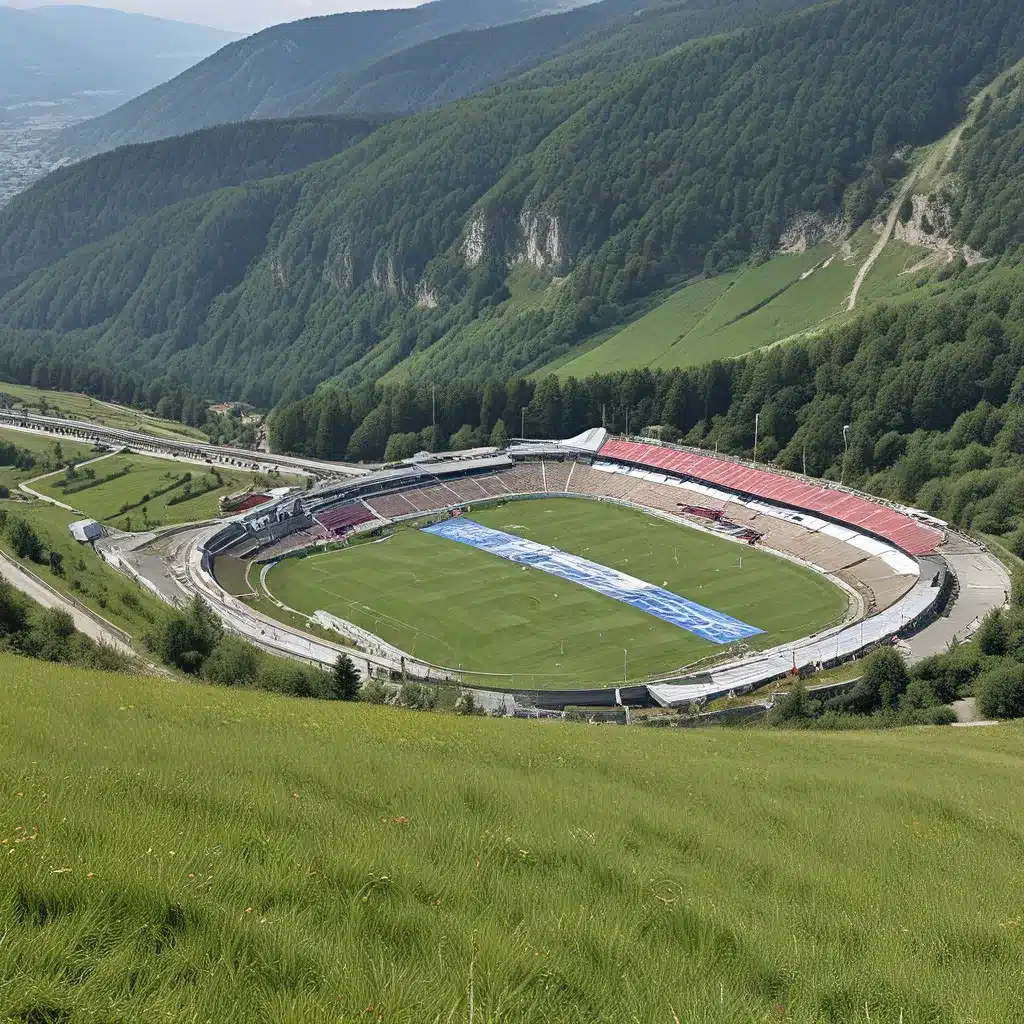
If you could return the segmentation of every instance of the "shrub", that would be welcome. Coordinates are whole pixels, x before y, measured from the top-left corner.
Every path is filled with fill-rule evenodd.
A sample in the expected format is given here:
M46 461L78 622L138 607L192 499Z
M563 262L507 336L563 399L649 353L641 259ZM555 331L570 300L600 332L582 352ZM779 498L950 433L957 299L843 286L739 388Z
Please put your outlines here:
M1024 569L1018 569L1012 574L1011 591L1011 605L1015 608L1024 608Z
M1007 539L1008 546L1012 553L1019 558L1024 558L1024 527L1020 527Z
M148 634L146 638L146 645L165 663L189 673L198 673L222 637L222 627L214 614L200 598L195 597L185 611L170 616Z
M264 689L292 696L308 698L327 699L331 698L331 675L319 669L277 659L266 658L261 667L257 681L257 685Z
M1024 666L1013 664L1003 664L981 675L975 683L975 691L979 713L988 718L1017 718L1024 717Z
M0 576L0 636L17 634L24 630L27 622L27 610L11 584Z
M367 703L379 705L384 705L392 702L392 690L379 680L371 680L366 683L361 692L361 700Z
M901 707L908 709L921 710L943 705L931 680L920 678L912 678L903 696Z
M946 653L933 656L918 663L911 672L912 680L920 680L929 684L939 704L947 704L959 698L970 695L973 681L982 669L982 660L973 646L962 645Z
M995 608L986 615L977 631L976 638L977 645L982 654L993 656L1001 656L1006 654L1009 648L1010 639L1008 626L1001 609Z
M262 659L258 650L252 645L237 637L227 636L222 638L203 665L202 672L203 677L213 683L226 686L250 685L257 679Z
M415 710L432 710L436 707L438 700L438 695L435 687L413 683L408 683L401 688L400 700L404 707Z
M770 710L767 718L768 724L778 727L803 727L816 716L821 707L820 702L810 699L805 683L801 680L795 683L788 693L783 694Z
M910 679L906 664L898 651L891 647L883 647L874 651L864 659L862 677L852 691L827 702L824 708L841 713L870 714L882 710L893 710L898 706L899 700L908 687Z
M483 708L477 704L472 691L463 691L456 700L454 704L454 710L457 714L470 716L475 715L482 715L485 713Z
M19 517L10 518L7 525L7 535L17 556L22 559L29 559L35 562L40 562L44 561L45 548L41 539L29 522Z

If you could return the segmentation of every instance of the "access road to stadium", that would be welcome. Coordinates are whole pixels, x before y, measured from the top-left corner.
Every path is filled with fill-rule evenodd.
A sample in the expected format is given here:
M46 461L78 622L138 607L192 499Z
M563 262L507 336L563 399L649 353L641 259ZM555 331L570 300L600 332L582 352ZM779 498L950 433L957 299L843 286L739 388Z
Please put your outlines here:
M1002 565L982 546L945 529L935 518L845 489L766 469L735 459L713 459L705 453L654 444L607 440L603 430L570 442L533 442L475 459L452 456L447 462L370 475L349 483L322 484L299 499L308 503L308 511L291 498L270 509L296 518L277 527L266 507L230 521L179 529L161 535L110 538L100 545L107 558L172 604L198 593L214 607L226 626L269 652L327 665L349 653L364 676L376 668L460 684L460 672L426 666L383 644L373 652L332 644L265 616L224 592L211 573L212 551L243 546L248 550L276 550L290 534L295 544L313 544L309 524L328 519L323 510L363 507L356 529L375 528L390 521L382 508L399 520L421 517L435 507L418 496L431 492L446 507L515 495L512 488L455 488L461 479L487 482L490 477L470 475L476 470L505 473L511 482L531 475L542 482L525 497L554 493L640 506L668 484L694 490L748 516L743 522L779 523L784 535L798 524L820 537L848 537L862 550L865 565L883 552L899 573L904 557L884 550L912 550L916 566L913 585L891 594L879 613L768 652L760 652L700 673L620 689L518 692L516 695L485 689L480 680L470 689L487 709L509 712L521 703L540 707L572 706L612 707L619 703L687 706L735 690L746 691L786 675L795 665L826 665L854 656L880 643L897 642L915 662L969 637L987 610L1005 604L1010 582ZM653 461L667 476L649 473L644 467ZM897 549L887 548L877 537L894 537ZM684 461L688 469L679 471L665 465ZM590 493L575 494L577 478ZM651 513L670 517L662 508Z
M321 477L347 478L361 476L372 472L371 468L323 461L156 436L135 431L112 428L87 422L42 415L8 409L0 409L0 427L56 437L67 437L115 447L128 447L135 451L184 457L203 462L220 463L259 472L274 469Z

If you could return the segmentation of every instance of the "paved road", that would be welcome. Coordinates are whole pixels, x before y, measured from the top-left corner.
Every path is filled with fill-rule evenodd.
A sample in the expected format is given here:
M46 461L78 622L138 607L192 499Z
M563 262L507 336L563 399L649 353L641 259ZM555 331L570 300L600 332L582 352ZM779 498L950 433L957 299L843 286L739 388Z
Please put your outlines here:
M942 616L907 642L911 653L911 663L948 650L951 642L967 640L977 627L979 621L990 609L1005 605L1010 586L1009 577L1002 563L979 545L964 538L951 535L948 544L940 552L959 580L960 592L948 615Z
M37 603L48 609L54 608L69 612L77 629L94 640L111 647L123 654L134 657L136 653L119 638L94 619L84 613L67 600L45 587L4 554L0 553L0 575L7 579L14 587Z

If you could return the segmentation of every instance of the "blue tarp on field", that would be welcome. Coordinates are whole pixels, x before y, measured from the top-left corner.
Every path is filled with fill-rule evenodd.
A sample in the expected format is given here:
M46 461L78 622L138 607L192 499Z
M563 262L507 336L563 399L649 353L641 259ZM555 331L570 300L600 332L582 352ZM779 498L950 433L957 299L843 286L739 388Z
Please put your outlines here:
M722 645L760 634L761 630L724 614L702 606L652 584L558 549L487 527L463 516L446 520L423 531L428 533L472 546L511 561L529 566L572 582L634 607L717 645Z

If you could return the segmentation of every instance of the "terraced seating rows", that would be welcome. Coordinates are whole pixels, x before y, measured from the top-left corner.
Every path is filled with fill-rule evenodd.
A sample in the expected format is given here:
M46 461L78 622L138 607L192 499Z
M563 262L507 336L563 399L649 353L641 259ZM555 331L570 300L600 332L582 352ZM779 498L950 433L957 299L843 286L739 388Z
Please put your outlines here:
M727 460L649 444L614 439L605 443L600 452L601 456L684 476L735 492L803 510L872 533L889 541L910 554L919 555L934 552L945 536L941 530L917 521L908 515L846 491L812 483Z

